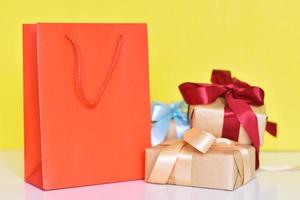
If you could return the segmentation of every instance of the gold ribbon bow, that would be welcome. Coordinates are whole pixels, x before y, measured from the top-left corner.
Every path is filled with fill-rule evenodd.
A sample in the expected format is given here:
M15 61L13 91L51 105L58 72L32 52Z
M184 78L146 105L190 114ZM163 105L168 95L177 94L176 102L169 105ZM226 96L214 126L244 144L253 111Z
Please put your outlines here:
M213 134L196 128L192 128L185 133L182 140L169 140L162 143L163 147L159 154L157 159L151 172L146 181L154 183L166 184L174 168L175 178L175 183L179 185L191 185L192 175L192 154L191 148L194 148L198 151L204 154L208 151L237 151L241 157L243 162L242 167L238 169L243 176L242 184L246 183L250 180L252 176L250 167L251 161L249 151L241 146L239 146L237 142L224 138L216 138Z

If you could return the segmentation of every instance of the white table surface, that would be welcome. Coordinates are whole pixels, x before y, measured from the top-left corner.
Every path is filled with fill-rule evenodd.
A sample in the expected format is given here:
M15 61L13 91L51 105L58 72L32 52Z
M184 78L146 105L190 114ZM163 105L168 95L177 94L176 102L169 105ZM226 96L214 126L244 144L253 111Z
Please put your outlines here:
M300 170L272 171L258 170L256 178L244 186L234 191L228 191L179 186L165 185L147 184L142 181L134 181L75 188L69 189L57 190L44 192L28 184L24 183L23 178L23 155L22 151L0 151L0 200L90 200L99 199L103 200L107 199L126 200L187 200L206 200L217 199L228 200L232 199L243 200L250 200L259 199L263 200L274 199L278 200L283 199L291 200L294 199L300 199ZM288 153L268 153L264 152L261 156L261 166L271 166L300 165L300 152Z

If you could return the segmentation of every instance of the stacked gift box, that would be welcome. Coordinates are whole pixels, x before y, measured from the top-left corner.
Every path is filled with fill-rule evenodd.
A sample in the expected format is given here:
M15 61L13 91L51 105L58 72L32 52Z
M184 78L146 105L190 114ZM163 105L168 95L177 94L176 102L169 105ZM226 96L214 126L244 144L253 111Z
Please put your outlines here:
M183 120L173 120L176 118L166 118L162 113L160 118L165 120L164 125L168 124L170 130L166 130L166 125L159 134L155 132L162 124L159 120L153 124L153 128L152 137L159 135L161 140L163 136L166 140L160 144L146 150L146 175L145 180L151 183L183 185L210 188L229 190L233 190L245 184L255 177L255 169L259 169L259 151L260 147L263 143L264 133L266 129L272 136L276 136L276 124L267 121L267 116L264 104L264 92L261 88L252 86L235 78L232 77L229 71L213 70L211 79L212 84L191 83L189 82L181 84L179 88L184 99L188 105L187 120L189 123L189 128L179 134L177 140L170 138L170 133L176 131L176 122L178 122L179 130ZM157 112L155 106L152 112ZM157 141L155 138L151 141Z

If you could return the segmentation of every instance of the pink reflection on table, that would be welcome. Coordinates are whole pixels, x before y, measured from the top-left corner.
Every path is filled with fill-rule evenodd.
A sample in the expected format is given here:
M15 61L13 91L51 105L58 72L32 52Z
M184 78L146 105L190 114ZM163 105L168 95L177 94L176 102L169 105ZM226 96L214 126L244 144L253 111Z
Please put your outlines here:
M100 200L167 200L169 199L176 200L217 199L229 200L230 199L245 200L260 199L258 180L254 179L244 186L243 186L235 191L230 191L210 189L170 185L148 184L141 180L139 181L133 181L99 185L57 190L49 191L45 192L33 186L26 184L25 187L25 194L26 200Z
M48 191L43 191L35 187L28 184L25 185L25 194L26 200L91 200L108 199L106 200L115 199L119 199L138 200L143 199L144 184L141 184L141 181L132 181L128 182L125 182L99 185L82 187L73 188Z

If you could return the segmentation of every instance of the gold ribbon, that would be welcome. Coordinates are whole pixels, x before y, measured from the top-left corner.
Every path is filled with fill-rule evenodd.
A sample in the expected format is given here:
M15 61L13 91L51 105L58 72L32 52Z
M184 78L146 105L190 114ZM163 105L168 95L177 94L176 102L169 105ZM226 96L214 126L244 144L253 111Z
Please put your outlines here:
M216 151L220 152L229 151L237 151L243 162L243 166L240 170L240 174L243 175L243 185L251 179L250 156L248 150L238 145L238 143L234 141L224 138L216 138L213 134L196 128L192 128L185 133L182 140L169 140L162 143L163 148L162 148L151 172L147 180L149 182L162 184L166 184L174 168L175 178L175 183L179 185L191 185L192 177L191 178L192 172L192 164L193 148L200 152L204 154L208 151Z

